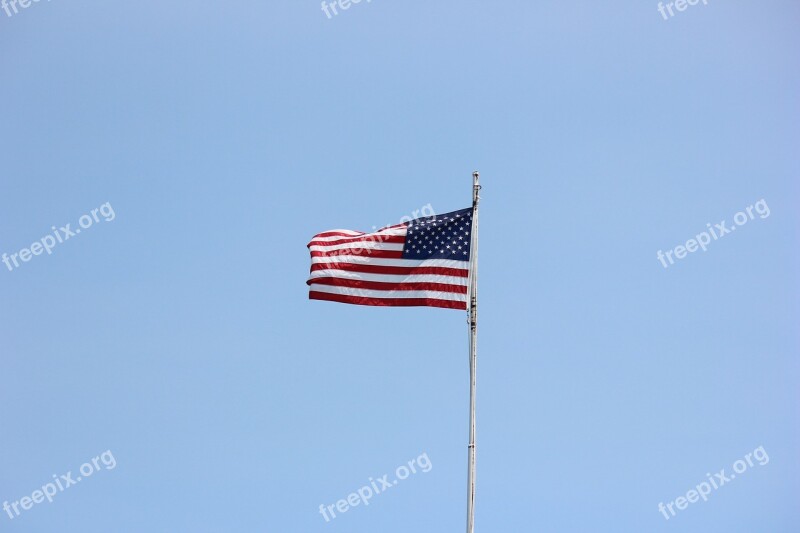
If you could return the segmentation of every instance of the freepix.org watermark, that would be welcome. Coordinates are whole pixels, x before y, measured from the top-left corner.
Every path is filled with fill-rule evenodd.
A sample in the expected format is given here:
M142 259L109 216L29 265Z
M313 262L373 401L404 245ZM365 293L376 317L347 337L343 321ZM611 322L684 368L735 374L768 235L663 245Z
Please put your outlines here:
M14 15L19 12L19 8L25 9L31 6L32 3L37 3L41 0L0 0L0 6L4 10L8 17L12 17L12 10ZM48 2L51 0L47 0Z
M753 205L749 206L743 211L738 212L733 216L734 225L728 228L725 219L712 227L712 223L707 223L707 230L696 235L695 238L687 240L685 245L678 245L674 249L663 252L659 249L657 253L657 258L665 268L675 263L673 256L677 259L683 259L689 253L695 252L698 248L705 252L709 244L714 241L736 230L738 226L743 226L750 220L755 219L754 210L762 220L770 216L770 210L765 200L761 199ZM669 260L669 265L665 261Z
M675 508L679 511L687 508L690 503L695 503L701 499L706 502L709 496L712 492L712 486L715 491L735 479L737 474L742 474L750 467L754 466L753 458L758 461L758 465L763 466L769 463L769 457L762 444L752 452L745 455L743 459L739 459L733 463L733 469L734 473L727 475L724 468L712 476L709 472L706 474L708 481L704 481L698 484L695 488L688 491L685 496L680 496L665 505L663 502L658 504L658 509L663 515L666 520L677 515Z
M71 471L59 476L53 475L53 481L45 484L40 489L34 490L30 496L25 496L14 502L3 501L3 509L11 520L17 517L24 511L29 510L35 505L47 500L51 504L54 497L61 492L100 471L102 466L107 470L113 470L117 464L112 451L108 450L81 465L79 469L80 475L74 478Z
M106 202L98 208L91 210L90 214L82 215L78 220L79 228L71 229L71 222L57 229L56 226L52 226L53 233L45 236L28 247L11 254L3 253L1 260L9 271L19 267L22 263L30 261L35 256L41 255L44 251L51 255L54 247L81 233L81 229L88 229L95 223L100 221L98 214L102 216L104 221L109 222L115 220L115 213L110 203Z
M384 475L376 480L370 477L369 484L362 487L355 492L351 493L344 499L340 499L334 504L328 505L320 504L319 511L327 523L337 517L337 511L341 514L346 513L349 509L362 504L367 507L371 498L386 491L417 472L428 473L432 468L432 464L426 452L418 457L395 469L395 479L389 480L389 474Z
M409 215L401 217L398 224L384 226L379 229L373 225L371 234L357 235L352 238L353 242L341 242L350 239L339 236L318 237L314 240L324 244L310 244L309 247L312 252L326 252L326 258L333 260L341 255L348 256L365 254L366 257L371 254L373 250L380 249L383 243L398 235L399 228L412 220L422 217L428 217L436 221L436 214L430 203L414 211ZM341 244L324 245L325 241L338 242Z
M677 11L682 12L686 10L688 6L692 6L696 5L702 1L703 5L708 5L708 0L675 0L674 2L669 2L665 5L660 1L657 8L664 20L667 20L675 15L672 8L674 6ZM669 13L669 17L667 16L667 12Z
M339 14L338 8L344 11L349 9L352 5L361 3L362 0L333 0L329 2L323 0L321 3L321 9L327 16L330 19ZM366 0L366 3L370 3L372 0Z

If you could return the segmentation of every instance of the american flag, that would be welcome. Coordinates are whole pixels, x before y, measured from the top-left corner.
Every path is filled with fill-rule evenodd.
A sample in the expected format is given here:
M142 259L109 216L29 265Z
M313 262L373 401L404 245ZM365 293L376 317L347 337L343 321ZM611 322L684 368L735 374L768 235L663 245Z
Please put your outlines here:
M353 304L379 306L429 306L466 310L472 231L472 207L449 213L419 218L369 233L339 229L322 232L314 236L308 246L311 256L311 270L308 282L310 299L325 300Z

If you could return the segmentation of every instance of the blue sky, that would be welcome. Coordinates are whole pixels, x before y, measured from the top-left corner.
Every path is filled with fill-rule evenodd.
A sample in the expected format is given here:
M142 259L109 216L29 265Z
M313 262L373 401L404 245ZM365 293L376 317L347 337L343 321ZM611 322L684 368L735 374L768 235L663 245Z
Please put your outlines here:
M362 2L328 20L318 1L112 2L54 0L32 4L10 17L0 10L2 105L0 113L0 253L15 253L108 202L116 214L10 270L0 263L0 406L0 502L15 502L109 450L117 462L12 518L0 510L0 531L167 532L275 531L280 532L464 531L468 394L467 333L464 312L440 309L379 309L307 300L308 239L317 232L334 227L371 230L429 204L440 213L469 206L472 170L482 176L476 531L789 532L800 522L798 279L799 5L795 2L701 2L665 20L654 2ZM318 511L423 454L432 466L327 523ZM771 211L665 268L656 257L763 199ZM658 510L761 446L769 458L667 520Z

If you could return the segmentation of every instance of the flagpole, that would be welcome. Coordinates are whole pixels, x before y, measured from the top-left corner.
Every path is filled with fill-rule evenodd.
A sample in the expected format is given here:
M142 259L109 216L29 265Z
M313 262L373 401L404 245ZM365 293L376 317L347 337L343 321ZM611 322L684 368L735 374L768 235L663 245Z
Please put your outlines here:
M470 330L470 339L469 344L470 354L469 358L470 370L470 423L468 453L468 492L467 515L467 533L474 533L474 508L476 477L476 369L477 343L477 307L478 245L478 217L479 191L481 187L479 183L479 174L476 170L473 174L473 209L472 230L470 251L469 310L468 319Z

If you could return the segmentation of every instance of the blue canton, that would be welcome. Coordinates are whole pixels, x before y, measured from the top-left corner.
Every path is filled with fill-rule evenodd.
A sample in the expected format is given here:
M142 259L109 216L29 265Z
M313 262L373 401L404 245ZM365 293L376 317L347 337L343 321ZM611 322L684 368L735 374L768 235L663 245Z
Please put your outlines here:
M444 259L464 261L469 261L472 226L472 207L444 214L414 219L408 223L407 235L403 250L402 259Z

